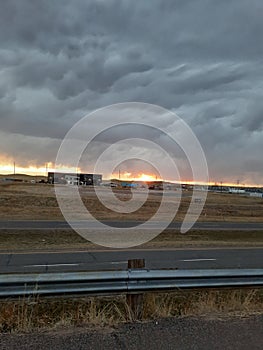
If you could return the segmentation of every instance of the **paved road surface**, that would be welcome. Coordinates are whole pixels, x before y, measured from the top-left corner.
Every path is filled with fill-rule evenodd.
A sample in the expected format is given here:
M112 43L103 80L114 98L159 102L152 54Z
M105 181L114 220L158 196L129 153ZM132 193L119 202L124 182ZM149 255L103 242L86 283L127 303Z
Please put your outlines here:
M165 268L194 269L225 268L263 268L263 248L235 248L227 249L190 249L186 250L182 249L160 250L114 250L79 252L69 251L71 252L49 252L19 253L14 254L10 253L0 253L0 268L2 273L15 272L53 272L72 271L126 269L128 259L144 258L146 261L146 268L154 269Z
M70 228L69 224L65 221L39 220L0 220L0 229L30 230L34 229L38 230L45 229L68 229ZM259 223L239 222L198 222L194 224L193 229L200 230L263 230L263 222ZM102 221L107 225L115 227L131 227L139 225L142 221ZM95 221L78 221L77 224L78 228L85 227L83 228L97 229L98 227ZM170 224L168 228L173 229L178 229L182 226L180 222L174 222ZM155 223L150 224L153 229L155 228ZM156 223L157 227L159 227L160 223Z
M221 320L201 318L164 319L157 322L140 323L124 325L116 329L108 330L74 329L36 334L20 335L0 335L0 350L24 350L33 349L44 350L48 349L65 350L82 350L86 349L95 350L139 350L143 349L160 350L259 350L263 349L263 315L240 318L238 317Z

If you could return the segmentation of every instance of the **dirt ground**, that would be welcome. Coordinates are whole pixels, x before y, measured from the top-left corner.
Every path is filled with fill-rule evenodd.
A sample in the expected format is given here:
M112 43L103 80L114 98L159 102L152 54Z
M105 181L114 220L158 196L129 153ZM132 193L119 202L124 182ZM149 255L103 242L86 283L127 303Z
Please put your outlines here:
M54 186L45 184L0 184L0 220L63 220L56 198ZM141 248L162 248L173 247L178 248L199 247L244 246L263 246L263 231L257 231L218 231L192 230L186 235L181 235L177 230L167 230L146 244L142 245ZM42 230L40 235L38 231L6 230L0 230L0 251L11 250L82 249L98 249L98 246L86 241L77 234L71 230ZM199 221L227 221L250 222L263 222L263 199L229 194L209 193ZM123 214L114 212L102 205L93 189L85 187L79 190L84 204L97 219L118 220L144 220L150 218L159 207L162 196L161 192L151 192L142 208L131 214ZM179 221L183 219L190 203L192 193L185 191L183 195L178 212L174 219ZM115 190L115 194L123 203L131 198L131 192L127 190ZM170 206L172 200L179 201L178 195L174 192L166 200L164 210ZM107 193L105 189L99 188L102 194ZM69 197L69 209L72 201Z
M228 231L191 231L186 235L182 235L178 232L171 230L162 233L153 239L146 243L135 248L138 249L154 249L177 248L208 248L231 247L263 247L263 231L236 231L232 232ZM79 251L105 249L105 248L86 240L72 230L43 230L39 231L19 230L19 232L12 230L0 230L0 251L4 252L9 251L30 251L77 250Z
M53 185L41 184L10 184L2 183L0 186L0 220L59 220L64 219L62 215L57 202ZM234 194L209 193L202 212L198 221L227 221L250 222L263 222L263 199ZM146 220L153 216L158 209L162 198L162 193L157 191L150 191L146 202L141 208L132 213L126 214L115 212L105 207L98 199L95 192L92 188L84 187L80 189L80 193L83 203L92 214L97 218L101 220ZM191 201L191 192L184 191L179 208L174 220L183 220ZM125 190L115 190L115 194L117 198L124 202L128 201L131 197L131 191ZM164 210L168 210L170 205L180 199L176 192L171 191L171 196L165 199ZM106 189L100 188L99 191L103 194ZM71 200L69 197L68 202L69 208L71 205Z

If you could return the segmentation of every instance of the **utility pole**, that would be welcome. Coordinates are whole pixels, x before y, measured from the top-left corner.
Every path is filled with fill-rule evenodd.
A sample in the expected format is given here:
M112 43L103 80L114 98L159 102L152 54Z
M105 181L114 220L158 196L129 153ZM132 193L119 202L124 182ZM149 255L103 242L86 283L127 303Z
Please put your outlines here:
M16 165L14 161L14 176L16 173Z

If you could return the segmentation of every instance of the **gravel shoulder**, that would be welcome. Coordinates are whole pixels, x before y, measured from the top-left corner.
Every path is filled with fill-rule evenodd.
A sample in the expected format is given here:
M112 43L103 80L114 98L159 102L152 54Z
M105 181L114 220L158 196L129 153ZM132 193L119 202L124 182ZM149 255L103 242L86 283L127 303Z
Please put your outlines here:
M62 328L59 330L39 333L16 335L4 334L0 335L0 349L26 350L31 349L45 350L47 349L68 350L83 349L102 350L113 349L120 350L127 349L131 350L140 349L163 350L176 349L185 350L197 349L208 350L231 350L248 350L263 349L263 315L253 315L244 317L237 316L219 318L208 316L195 318L191 317L179 318L170 318L144 323L132 323L123 325L116 328Z

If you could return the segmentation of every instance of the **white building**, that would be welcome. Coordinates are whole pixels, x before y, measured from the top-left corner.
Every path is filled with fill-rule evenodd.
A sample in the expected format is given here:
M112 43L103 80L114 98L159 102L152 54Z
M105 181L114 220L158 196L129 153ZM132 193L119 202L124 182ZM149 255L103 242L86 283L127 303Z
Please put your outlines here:
M65 181L66 181L68 185L79 185L79 177L75 175L65 175Z

